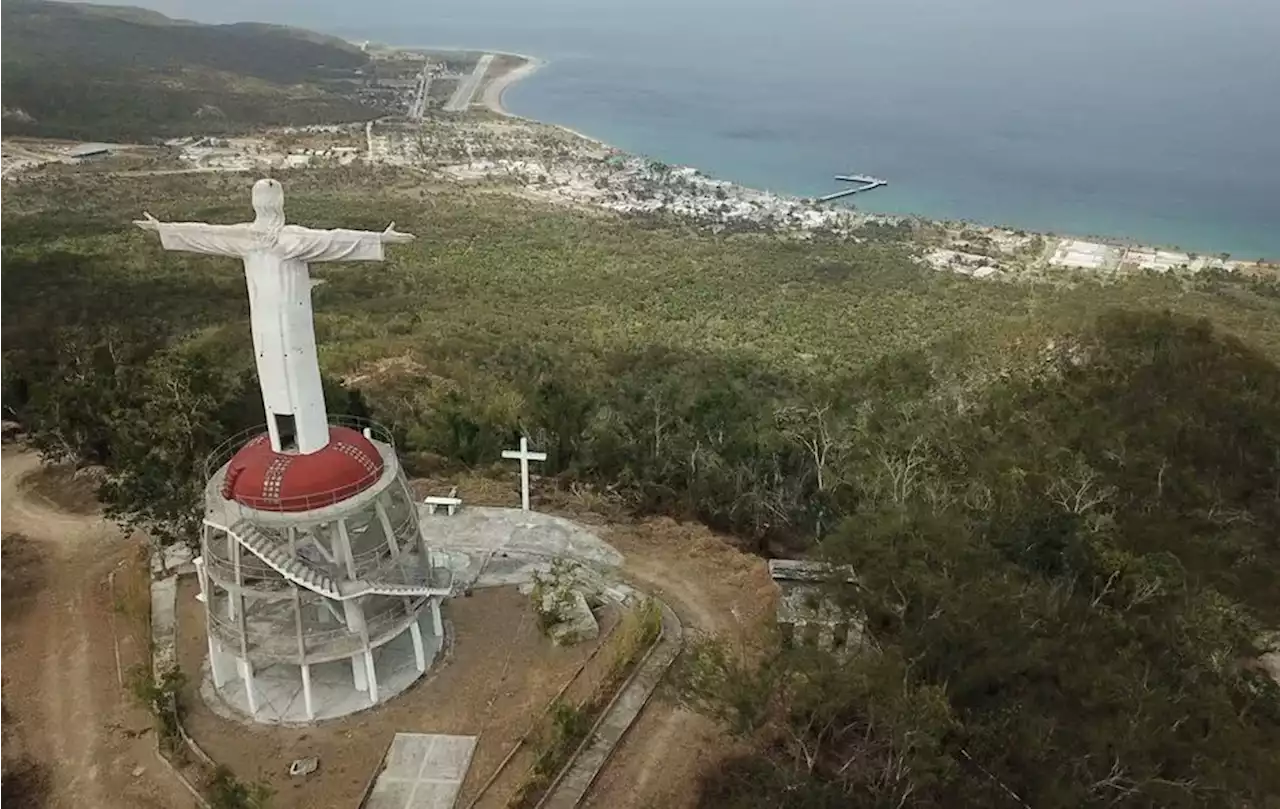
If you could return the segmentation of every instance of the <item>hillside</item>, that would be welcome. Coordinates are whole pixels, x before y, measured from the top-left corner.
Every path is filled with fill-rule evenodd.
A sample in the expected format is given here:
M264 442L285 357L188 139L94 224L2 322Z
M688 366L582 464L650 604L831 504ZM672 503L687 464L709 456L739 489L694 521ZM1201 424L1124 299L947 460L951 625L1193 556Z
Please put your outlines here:
M182 134L228 132L256 124L300 124L368 118L374 113L354 99L367 59L358 49L334 38L289 28L251 23L206 25L171 19L142 9L28 0L15 0L2 7L4 123L5 135L33 135L121 141Z
M1280 794L1280 689L1255 667L1266 631L1280 627L1280 598L1273 582L1280 555L1280 288L1261 280L1214 274L984 284L919 267L901 230L867 227L856 239L700 232L673 222L539 204L486 187L426 186L411 172L354 166L284 174L293 222L379 229L392 220L419 240L390 251L388 262L316 267L316 326L330 412L368 414L393 426L411 475L482 476L519 434L549 452L539 493L555 488L604 513L693 518L733 534L750 551L829 556L853 564L861 581L837 595L866 614L877 652L846 661L767 646L762 667L702 648L689 655L692 701L742 737L741 755L710 767L698 801L705 807L967 806L1112 807L1266 806ZM264 420L251 364L243 274L236 262L167 252L128 223L144 208L161 218L237 222L250 216L245 177L210 174L129 178L66 172L9 189L4 210L4 405L47 456L106 466L102 496L113 515L172 540L195 536L202 458L228 435Z

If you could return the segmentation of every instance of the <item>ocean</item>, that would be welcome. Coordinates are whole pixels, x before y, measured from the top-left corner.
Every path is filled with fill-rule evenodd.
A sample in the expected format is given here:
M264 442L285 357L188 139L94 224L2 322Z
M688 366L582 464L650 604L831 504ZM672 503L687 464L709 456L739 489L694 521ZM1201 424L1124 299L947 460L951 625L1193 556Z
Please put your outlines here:
M1244 258L1280 256L1280 3L1273 0L939 0L476 0L454 4L383 0L341 5L330 0L152 0L160 11L203 20L264 19L395 44L487 48L532 54L550 61L547 67L507 91L505 105L515 113L571 127L625 149L754 187L808 196L835 190L834 173L866 173L888 180L889 186L855 198L865 210L967 220L1046 232L1114 237Z

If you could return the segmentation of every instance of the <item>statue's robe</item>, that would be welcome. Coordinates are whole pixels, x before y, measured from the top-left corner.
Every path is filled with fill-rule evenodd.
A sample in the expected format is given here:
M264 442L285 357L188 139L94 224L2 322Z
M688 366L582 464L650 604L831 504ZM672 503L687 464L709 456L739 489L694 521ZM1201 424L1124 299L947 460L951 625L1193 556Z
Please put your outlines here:
M341 229L321 230L289 225L282 227L273 242L249 224L215 225L200 223L157 223L163 249L239 258L243 261L249 297L256 364L274 446L281 446L282 417L291 417L297 451L305 453L316 451L328 444L328 427L315 343L308 263L328 261L383 260L384 252L380 233Z

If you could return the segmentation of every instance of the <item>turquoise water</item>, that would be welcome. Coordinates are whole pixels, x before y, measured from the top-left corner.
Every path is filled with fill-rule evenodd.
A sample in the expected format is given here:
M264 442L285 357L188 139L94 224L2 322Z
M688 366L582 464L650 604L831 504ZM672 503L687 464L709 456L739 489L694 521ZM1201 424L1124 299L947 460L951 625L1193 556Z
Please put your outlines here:
M507 91L511 111L575 128L630 151L692 166L739 183L806 196L834 190L833 173L867 173L889 180L890 186L859 197L858 204L872 210L971 220L1051 232L1122 237L1199 251L1280 257L1280 3L1267 0L897 0L891 3L850 0L479 0L448 6L396 0L368 0L362 3L156 0L155 8L199 19L265 18L383 42L501 49L534 54L550 60L548 67Z

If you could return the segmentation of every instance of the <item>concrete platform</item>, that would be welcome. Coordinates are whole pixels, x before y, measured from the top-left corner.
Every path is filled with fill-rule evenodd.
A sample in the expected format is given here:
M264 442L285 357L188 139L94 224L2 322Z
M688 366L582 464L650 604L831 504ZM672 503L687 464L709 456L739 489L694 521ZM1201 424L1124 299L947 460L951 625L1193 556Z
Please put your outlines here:
M476 736L465 736L411 733L397 733L384 760L384 766L365 804L363 809L449 809L453 806L470 765L477 740Z
M346 660L311 665L312 694L315 718L310 721L306 715L300 666L279 664L257 669L253 678L258 709L255 722L296 726L341 717L373 707L366 692L356 690L353 683L351 664ZM393 640L374 650L374 661L378 679L379 705L409 687L422 676L416 665L411 634L406 630ZM210 708L223 717L247 723L251 721L244 681L231 678L220 691L214 688L207 658L202 671L201 695ZM432 634L430 613L425 611L418 618L422 633L428 671L442 646L442 638Z
M433 564L448 566L454 573L455 591L476 585L484 572L484 585L516 584L529 580L534 569L544 569L551 558L565 557L602 569L620 567L624 560L622 554L581 525L556 516L513 509L465 506L453 515L438 512L431 514L420 504L419 514L422 533L433 554Z

